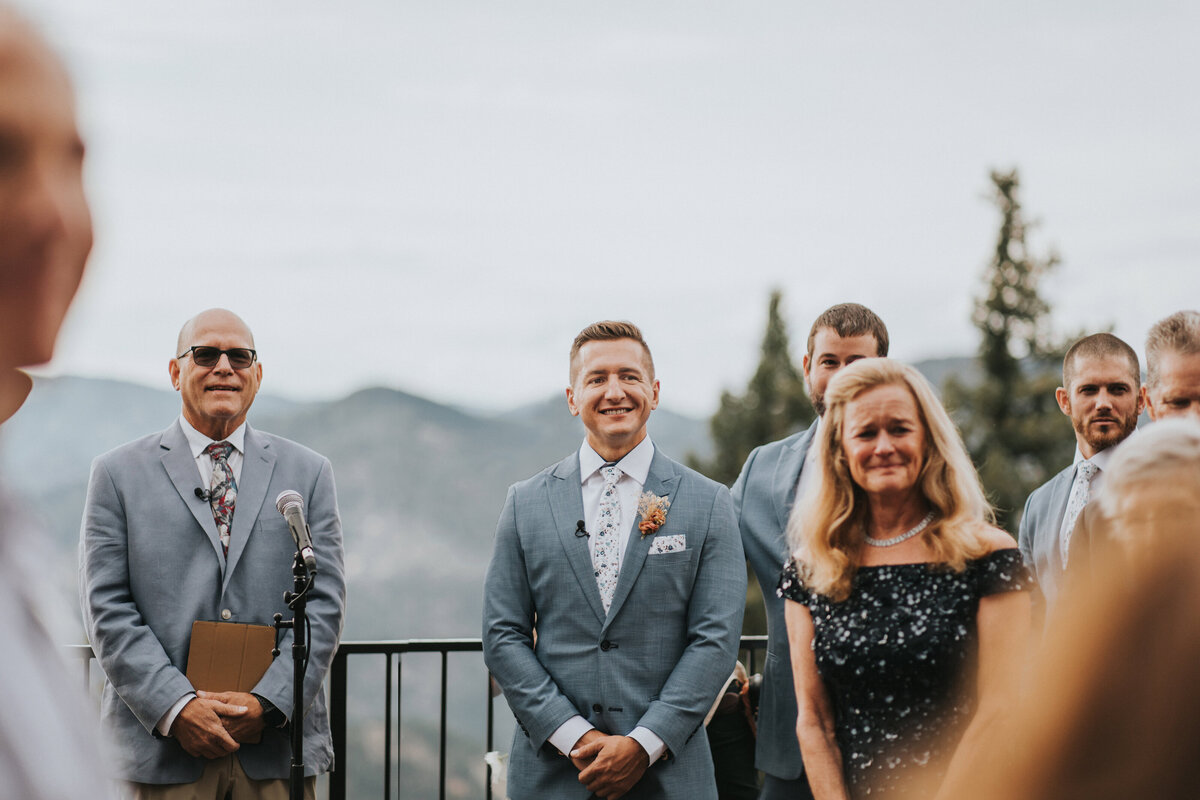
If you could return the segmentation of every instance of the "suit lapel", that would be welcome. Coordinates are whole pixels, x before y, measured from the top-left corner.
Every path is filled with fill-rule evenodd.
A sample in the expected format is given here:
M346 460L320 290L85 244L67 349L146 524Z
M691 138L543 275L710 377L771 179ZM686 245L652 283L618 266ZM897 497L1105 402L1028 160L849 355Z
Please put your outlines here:
M1077 466L1073 464L1058 475L1050 499L1049 509L1051 513L1047 521L1052 526L1046 539L1050 548L1049 558L1054 565L1056 570L1061 572L1064 568L1061 551L1062 539L1061 531Z
M577 522L584 517L578 452L559 463L551 473L547 483L548 497L552 520L567 559L589 605L599 621L603 621L605 616L591 560L588 537L576 536Z
M654 536L652 535L642 536L637 527L640 515L634 521L627 545L623 555L617 585L605 624L605 629L616 616L629 594L643 567ZM642 490L675 501L680 475L671 461L656 447L647 478ZM664 530L670 525L671 513L668 509Z
M223 582L224 590L243 553L265 500L275 463L275 456L267 440L260 436L247 424L244 442L244 453L231 533L228 560Z
M185 504L196 520L203 534L207 536L222 567L225 567L225 557L216 528L210 504L205 500L196 496L195 490L200 487L201 481L196 464L178 421L165 431L160 441L160 446L163 450L161 461L171 481Z
M786 530L790 513L795 501L795 495L800 473L815 432L815 422L793 442L783 449L774 476L774 484L772 494L780 530Z

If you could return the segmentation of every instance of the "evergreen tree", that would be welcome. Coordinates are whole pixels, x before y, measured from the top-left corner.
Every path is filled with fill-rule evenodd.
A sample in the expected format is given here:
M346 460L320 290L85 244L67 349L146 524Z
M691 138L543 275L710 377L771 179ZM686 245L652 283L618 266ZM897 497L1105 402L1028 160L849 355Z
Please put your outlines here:
M759 445L782 438L808 424L815 415L804 391L802 375L791 359L786 325L780 313L782 291L774 290L770 296L767 325L762 344L759 364L743 395L738 396L726 391L722 392L719 409L710 421L710 432L714 447L713 459L706 463L693 456L688 457L689 466L729 486L735 481L750 451Z
M1039 281L1060 262L1054 252L1041 259L1031 254L1026 243L1027 224L1018 199L1019 178L1016 169L1007 173L991 172L995 201L1002 218L994 253L986 271L987 294L976 301L972 322L982 335L976 359L983 377L974 385L951 377L944 388L947 404L954 409L967 445L1002 526L1015 533L1022 507L1029 493L1070 461L1073 443L1070 424L1060 412L1053 391L1060 381L1064 346L1053 341L1048 327L1049 305L1038 293Z

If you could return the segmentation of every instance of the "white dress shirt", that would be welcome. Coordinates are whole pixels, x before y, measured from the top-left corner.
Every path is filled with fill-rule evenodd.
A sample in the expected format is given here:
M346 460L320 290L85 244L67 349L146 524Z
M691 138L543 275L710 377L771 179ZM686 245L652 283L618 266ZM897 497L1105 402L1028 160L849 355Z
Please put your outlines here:
M619 539L617 550L623 563L623 557L637 513L637 503L648 474L654 453L654 446L648 435L616 464L622 472L617 484L621 515L618 527ZM595 539L594 532L598 530L599 506L604 483L600 470L607 462L584 441L579 451L581 489L586 529L591 534L588 538L589 553L594 555ZM581 736L595 727L580 715L576 715L562 724L549 738L550 743L566 756ZM655 763L665 751L666 747L662 739L647 728L639 726L626 735L637 741L647 753L651 764Z
M214 440L196 430L181 414L179 421L183 432L197 466L202 483L201 488L206 490L210 487L213 468L213 459L203 451L209 446L218 441L229 442L234 447L227 460L234 476L235 481L240 481L242 464L244 460L245 423L240 424L226 439Z
M206 490L210 487L214 466L212 457L204 452L207 447L217 441L196 430L181 414L178 419L198 469L201 482L199 488ZM241 469L244 459L245 422L243 422L227 437L221 440L234 446L227 460L234 475L235 482L240 480ZM156 727L160 734L167 736L173 723L186 704L197 695L189 693L179 698L163 716Z

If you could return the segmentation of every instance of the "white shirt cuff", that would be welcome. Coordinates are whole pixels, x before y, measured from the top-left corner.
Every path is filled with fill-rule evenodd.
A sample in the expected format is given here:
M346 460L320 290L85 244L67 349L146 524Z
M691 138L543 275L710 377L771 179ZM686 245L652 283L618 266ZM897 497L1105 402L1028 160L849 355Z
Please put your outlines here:
M580 715L575 715L562 724L549 738L549 742L562 754L569 757L570 751L582 736L595 727Z
M661 758L666 749L665 743L655 734L647 728L639 726L629 733L628 736L638 742L646 752L649 758L649 763L654 764Z
M170 730L173 723L186 704L196 697L196 693L189 693L179 699L162 717L156 727L158 731L162 736L166 737L170 735Z

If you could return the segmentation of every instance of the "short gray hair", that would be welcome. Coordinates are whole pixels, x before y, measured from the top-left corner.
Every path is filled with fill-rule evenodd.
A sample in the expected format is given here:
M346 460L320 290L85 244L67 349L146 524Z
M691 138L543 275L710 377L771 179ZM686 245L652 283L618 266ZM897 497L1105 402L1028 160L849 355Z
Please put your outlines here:
M1200 311L1184 310L1175 313L1154 324L1148 333L1146 345L1147 377L1147 385L1156 386L1161 376L1159 360L1163 353L1168 351L1186 354L1200 353Z

